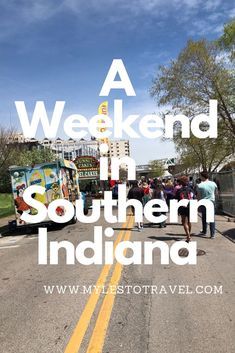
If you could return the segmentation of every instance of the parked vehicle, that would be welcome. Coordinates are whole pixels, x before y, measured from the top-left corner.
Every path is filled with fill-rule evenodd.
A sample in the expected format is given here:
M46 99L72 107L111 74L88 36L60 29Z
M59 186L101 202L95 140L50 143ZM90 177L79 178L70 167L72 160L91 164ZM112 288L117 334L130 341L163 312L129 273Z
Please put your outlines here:
M33 215L38 211L26 204L23 198L23 193L26 188L32 185L39 185L45 187L46 191L43 195L35 194L34 198L47 206L53 201L59 199L65 199L75 204L76 199L82 199L84 202L84 213L87 214L88 210L85 194L80 192L78 174L77 168L73 162L65 160L59 160L54 162L44 163L32 166L18 167L20 166L13 166L9 167L11 178L12 189L15 206L16 226L20 226L26 223L20 219L23 212L26 212ZM64 211L63 207L58 207L56 211L57 213L62 215ZM76 222L76 216L74 216L73 222Z
M89 156L80 156L75 159L74 162L76 166L78 171L79 179L80 191L86 194L86 198L88 207L91 207L93 199L101 199L103 195L104 188L103 184L105 183L100 181L100 170L99 161L95 157Z

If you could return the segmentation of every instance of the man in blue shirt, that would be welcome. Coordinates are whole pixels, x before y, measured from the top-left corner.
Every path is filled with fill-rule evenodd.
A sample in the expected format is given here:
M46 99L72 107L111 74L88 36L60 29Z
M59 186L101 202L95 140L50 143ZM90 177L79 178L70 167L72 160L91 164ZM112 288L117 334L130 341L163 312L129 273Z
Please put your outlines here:
M215 195L217 192L217 186L215 182L209 180L209 177L207 172L201 172L201 177L202 181L197 187L199 201L201 199L207 199L215 203ZM201 206L202 216L202 231L199 233L202 235L206 235L207 233L206 211L206 210L205 206ZM211 222L213 223L209 223L210 229L210 235L211 239L215 239L215 222Z

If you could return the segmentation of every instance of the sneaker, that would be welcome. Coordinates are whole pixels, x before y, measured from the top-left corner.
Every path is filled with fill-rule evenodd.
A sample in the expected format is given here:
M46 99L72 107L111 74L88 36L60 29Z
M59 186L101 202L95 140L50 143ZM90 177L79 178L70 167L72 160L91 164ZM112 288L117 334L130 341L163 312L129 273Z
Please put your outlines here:
M213 235L209 237L212 239L215 239L215 235Z

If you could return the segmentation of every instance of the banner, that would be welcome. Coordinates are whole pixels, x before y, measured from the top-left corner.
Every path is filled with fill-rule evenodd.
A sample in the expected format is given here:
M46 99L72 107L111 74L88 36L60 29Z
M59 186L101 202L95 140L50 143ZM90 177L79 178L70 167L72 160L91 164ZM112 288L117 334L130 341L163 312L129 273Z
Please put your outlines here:
M98 112L99 115L108 115L108 101L105 101L103 102L99 105ZM108 138L101 138L103 139L99 139L100 143L104 143L108 144ZM107 131L106 130L106 128L103 127L98 130L101 132ZM103 123L104 121L105 120L101 119L100 118L99 123Z

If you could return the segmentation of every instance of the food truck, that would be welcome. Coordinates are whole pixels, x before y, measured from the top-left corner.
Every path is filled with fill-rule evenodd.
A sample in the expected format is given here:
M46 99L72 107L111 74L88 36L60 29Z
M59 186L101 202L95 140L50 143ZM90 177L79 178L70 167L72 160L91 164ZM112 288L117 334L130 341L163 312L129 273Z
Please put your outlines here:
M31 166L22 167L18 166L12 166L9 168L14 202L15 206L16 226L21 226L26 224L21 218L22 213L26 212L30 214L36 214L37 211L25 203L23 199L23 193L26 188L32 185L39 185L45 187L46 191L43 195L39 194L31 195L37 200L41 202L46 206L51 202L58 199L65 199L75 204L76 199L83 199L84 203L84 213L87 214L88 210L86 205L85 194L80 192L78 173L76 166L73 162L64 159L57 161L39 164ZM56 211L59 215L63 215L64 211L62 207L58 207ZM73 220L75 223L76 219L76 215ZM44 221L49 221L49 219Z
M102 198L102 188L100 180L100 173L99 162L95 157L91 156L80 156L75 159L74 162L77 168L79 177L80 185L80 190L86 193L87 201L88 205L90 206L92 202L92 199Z

